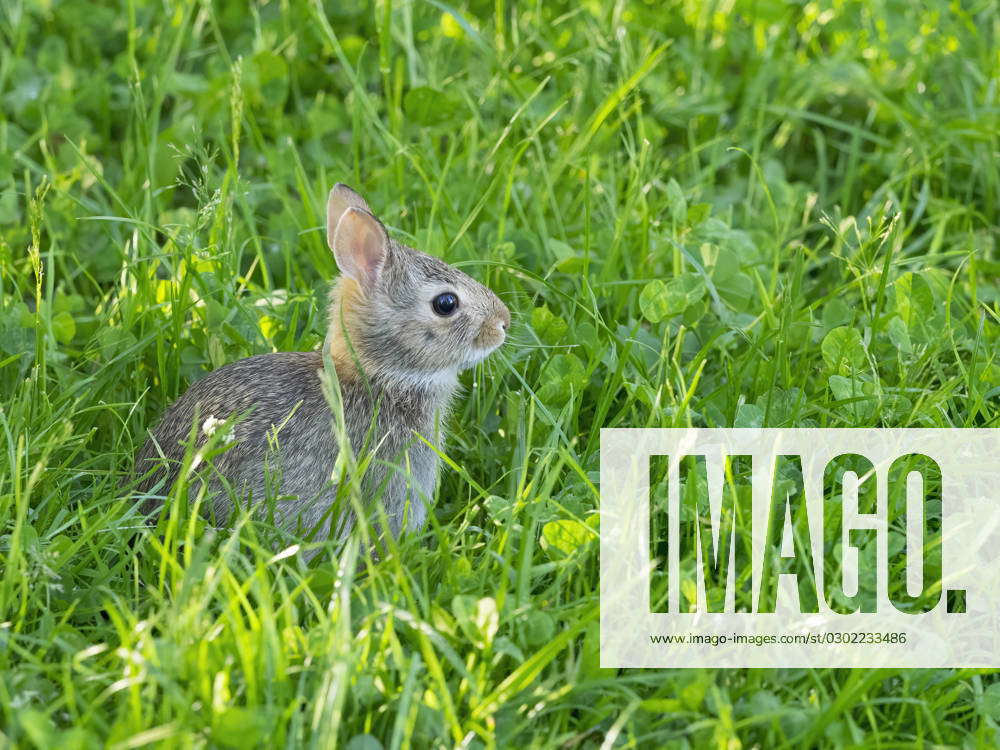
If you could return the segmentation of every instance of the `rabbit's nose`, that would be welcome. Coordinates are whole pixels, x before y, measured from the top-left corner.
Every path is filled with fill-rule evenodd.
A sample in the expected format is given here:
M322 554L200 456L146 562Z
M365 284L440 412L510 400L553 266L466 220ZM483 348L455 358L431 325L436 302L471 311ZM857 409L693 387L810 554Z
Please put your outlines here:
M508 330L511 320L511 316L507 307L501 302L499 305L499 312L500 324L503 330L504 331Z

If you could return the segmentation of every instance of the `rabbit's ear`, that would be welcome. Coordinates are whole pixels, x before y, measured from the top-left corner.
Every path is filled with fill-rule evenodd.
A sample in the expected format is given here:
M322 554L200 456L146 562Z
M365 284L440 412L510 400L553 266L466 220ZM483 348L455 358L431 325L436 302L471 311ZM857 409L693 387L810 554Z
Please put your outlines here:
M333 248L334 237L337 226L341 218L348 209L352 207L371 213L370 209L363 198L351 188L341 183L337 183L331 190L328 197L327 210L327 233L328 245Z
M331 246L338 266L343 274L355 280L367 291L373 288L386 261L389 244L388 236L382 224L366 210L351 206L342 215L334 231Z

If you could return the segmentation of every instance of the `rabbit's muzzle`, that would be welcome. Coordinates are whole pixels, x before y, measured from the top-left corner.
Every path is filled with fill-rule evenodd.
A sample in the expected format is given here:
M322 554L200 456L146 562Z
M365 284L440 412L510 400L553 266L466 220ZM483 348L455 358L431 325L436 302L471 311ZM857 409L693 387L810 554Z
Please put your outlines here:
M509 309L498 299L494 302L489 314L483 323L475 340L476 347L487 352L497 348L504 342L511 320Z

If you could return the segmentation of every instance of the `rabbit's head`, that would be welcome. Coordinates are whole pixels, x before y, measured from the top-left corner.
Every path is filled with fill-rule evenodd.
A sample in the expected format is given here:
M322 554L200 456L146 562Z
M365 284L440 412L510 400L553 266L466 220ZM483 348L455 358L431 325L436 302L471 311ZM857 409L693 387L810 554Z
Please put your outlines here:
M359 364L365 375L410 386L453 386L457 373L478 363L503 343L510 320L509 310L492 291L441 260L392 240L358 193L340 183L330 191L327 208L327 238L342 275L334 287L331 301L327 348L336 363L352 373Z

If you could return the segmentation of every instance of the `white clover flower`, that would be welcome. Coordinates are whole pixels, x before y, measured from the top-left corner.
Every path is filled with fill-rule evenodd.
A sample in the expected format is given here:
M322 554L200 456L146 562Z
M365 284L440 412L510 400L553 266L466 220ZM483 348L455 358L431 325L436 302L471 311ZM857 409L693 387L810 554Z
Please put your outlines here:
M225 424L225 420L218 419L211 414L203 423L202 427L202 431L207 437L211 437L219 427Z
M225 420L219 419L211 415L203 422L201 429L204 435L209 438L213 436L217 431L225 425ZM234 433L234 429L231 425L221 436L223 444L231 442L235 439Z

